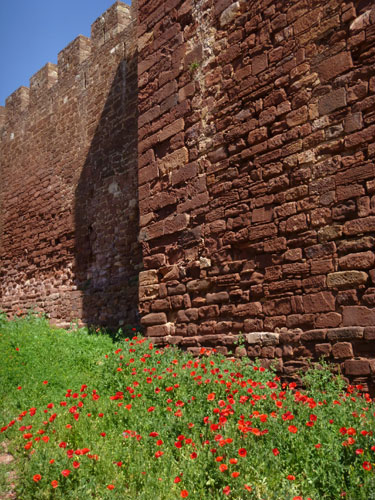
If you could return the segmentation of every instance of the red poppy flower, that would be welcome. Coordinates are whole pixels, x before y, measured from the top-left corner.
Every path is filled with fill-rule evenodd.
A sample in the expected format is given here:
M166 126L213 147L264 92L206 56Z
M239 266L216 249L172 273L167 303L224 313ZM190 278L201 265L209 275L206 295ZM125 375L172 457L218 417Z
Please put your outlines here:
M228 468L229 467L225 464L221 464L219 467L219 470L222 472L226 471Z
M73 467L77 469L80 467L80 463L78 461L74 461L73 463Z
M229 495L231 490L229 485L228 485L223 488L223 492L225 495Z
M61 473L64 477L68 477L70 475L71 471L67 469L65 469L61 471Z
M273 450L272 448L272 451L275 457L276 456L280 454L280 450L279 452L278 448L274 448Z
M186 490L182 490L180 494L181 497L183 498L187 498L188 496L188 491Z
M296 479L294 475L288 475L286 478L291 481Z
M35 474L33 477L33 481L36 482L40 481L42 477L40 474Z
M190 458L192 459L196 459L197 457L197 453L194 452L190 454Z
M53 480L52 482L51 480L51 484L53 488L57 488L58 486L58 482L57 480Z
M288 426L288 428L289 432L293 433L297 433L298 429L296 426L292 425Z
M161 457L164 453L164 452L160 450L156 452L155 453L155 457L157 458Z
M252 487L246 484L245 483L244 488L248 491L252 491Z
M368 461L364 461L362 465L363 469L370 471L372 468L372 466L370 462Z
M240 474L240 472L235 471L234 472L233 471L231 475L233 478L237 478Z
M176 476L174 480L174 483L179 483L181 480L182 479L178 476Z
M232 458L229 460L230 464L237 464L238 462L239 461L235 458Z
M109 484L107 487L107 489L112 490L116 487L112 484Z
M244 457L248 456L247 455L247 452L245 448L240 448L238 451L239 456Z

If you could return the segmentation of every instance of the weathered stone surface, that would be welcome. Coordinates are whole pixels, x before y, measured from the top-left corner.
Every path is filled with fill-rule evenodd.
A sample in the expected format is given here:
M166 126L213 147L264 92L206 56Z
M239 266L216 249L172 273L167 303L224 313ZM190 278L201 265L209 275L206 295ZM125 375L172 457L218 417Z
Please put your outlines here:
M343 309L343 325L346 326L356 325L361 326L375 326L375 309L371 309L367 307L363 306L344 306Z
M369 375L370 373L370 365L368 360L364 360L357 359L353 360L346 360L344 364L344 374L347 375L357 376L364 375Z
M340 272L330 273L327 276L327 284L328 288L340 289L357 287L365 284L368 280L368 274L364 272L360 271L338 271ZM349 265L350 267L350 260Z
M328 81L345 72L352 68L353 66L352 58L350 52L341 52L334 56L330 57L326 59L319 65L318 69L318 73L322 82Z
M334 296L329 292L320 292L318 293L304 296L302 300L303 300L303 305L305 313L315 312L335 311L335 305Z
M315 347L315 352L317 357L323 357L330 356L331 352L332 352L332 348L331 344L327 343L322 343L324 344L316 344Z
M248 344L274 345L277 345L279 342L279 334L270 332L258 332L254 333L246 334L246 340Z
M147 326L158 325L167 323L167 317L165 313L161 312L159 313L151 313L144 316L143 317L141 321L142 325Z
M312 330L306 331L301 334L301 340L306 342L313 341L322 341L326 339L327 335L327 330L323 329L315 329L317 330Z
M147 328L146 333L148 337L165 337L171 335L173 335L174 331L174 325L172 325L168 323L168 324L149 326Z
M339 359L352 358L354 354L353 355L353 351L352 344L348 342L341 342L334 344L332 348L332 353L334 358Z
M340 258L339 261L339 265L341 269L370 269L374 267L375 261L375 253L370 251L366 252L363 252L350 254Z
M319 114L322 115L328 114L335 110L346 106L347 103L346 98L346 92L344 88L339 88L341 89L334 90L327 94L321 97L319 100L318 106Z
M152 270L148 271L143 271L139 273L139 282L140 286L152 285L158 283L158 278L157 271L155 270Z
M188 291L191 292L200 292L204 291L208 289L211 283L207 280L192 280L194 281L189 281L186 286Z
M342 327L340 328L330 329L327 334L327 338L331 341L350 340L360 339L364 337L363 336L364 329L360 327Z

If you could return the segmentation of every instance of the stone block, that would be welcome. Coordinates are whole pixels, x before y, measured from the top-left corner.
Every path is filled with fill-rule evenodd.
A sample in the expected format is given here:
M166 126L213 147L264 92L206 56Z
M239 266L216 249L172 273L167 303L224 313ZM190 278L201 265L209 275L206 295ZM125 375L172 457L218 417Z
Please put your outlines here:
M327 336L328 340L333 341L354 340L363 338L364 329L360 327L351 326L353 327L344 327L332 329L328 330Z
M356 376L360 376L369 375L370 373L370 364L368 360L366 359L355 359L351 360L346 360L344 364L344 374L347 375Z
M325 329L317 329L313 330L310 330L302 333L301 336L301 340L305 342L318 341L322 341L326 340L327 334L327 330Z
M371 309L367 307L363 306L344 306L342 311L343 317L343 326L351 326L353 325L358 326L375 326L375 309Z
M207 304L219 304L229 302L229 296L228 292L222 291L224 292L212 293L208 293L206 294L206 298Z
M375 340L375 326L366 327L364 330L364 339L367 340Z
M347 102L346 97L346 90L343 88L339 88L328 93L321 97L318 102L318 106L319 114L322 115L330 114L332 112L336 110L346 106Z
M186 287L189 293L190 292L200 292L204 291L208 289L210 285L210 281L203 279L201 280L194 280L187 282Z
M167 323L167 324L151 326L148 326L146 332L147 337L165 337L169 335L173 335L175 326L170 323Z
M139 286L139 300L140 302L157 299L159 295L159 285L148 285L144 286Z
M315 352L318 358L319 357L325 357L330 356L332 349L332 348L331 344L327 343L322 343L324 344L316 344L315 347Z
M175 234L173 233L179 232L187 228L190 218L191 217L187 214L179 214L175 216L170 218L163 221L163 234L166 235Z
M236 17L240 15L241 11L241 1L237 1L232 3L221 13L220 18L220 25L222 28L228 24L233 22L236 18Z
M353 63L352 58L350 52L342 52L334 56L324 59L322 63L317 67L319 77L322 82L326 82L333 79L337 76L349 70L353 67Z
M332 350L333 357L336 359L342 359L351 358L354 356L352 344L348 342L340 342L333 345Z
M141 271L139 274L139 284L140 286L153 285L158 283L158 275L156 270L149 270L147 271Z
M141 318L141 324L144 326L149 326L165 324L167 323L167 317L165 313L164 312L161 312L157 313L151 313L146 315Z
M368 278L368 274L362 271L338 271L340 272L330 273L327 276L327 284L328 288L336 289L355 288L360 286L366 284Z
M327 291L324 291L313 294L303 296L302 300L305 313L324 312L335 311L335 299L332 293Z
M235 311L235 315L242 318L245 317L249 317L258 316L263 313L262 312L262 304L259 302L252 302L254 303L240 304L237 306Z
M252 71L252 75L256 75L267 69L268 65L268 58L267 53L266 53L261 54L261 55L253 57L251 61Z
M341 324L342 318L341 314L340 314L336 312L331 312L327 313L321 314L316 318L315 326L318 328L332 328L337 327Z
M362 114L361 112L357 112L349 115L345 118L344 127L344 129L347 134L350 133L354 132L363 128L363 121Z
M368 252L353 253L340 258L339 261L339 265L341 269L370 269L374 267L375 261L375 254L370 251L366 251Z

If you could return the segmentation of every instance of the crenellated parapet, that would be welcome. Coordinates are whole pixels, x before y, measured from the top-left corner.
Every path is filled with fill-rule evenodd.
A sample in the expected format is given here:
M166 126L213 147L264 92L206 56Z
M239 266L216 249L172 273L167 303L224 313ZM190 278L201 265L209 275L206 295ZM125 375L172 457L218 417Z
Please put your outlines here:
M99 47L106 43L109 40L115 37L118 33L122 31L128 26L132 19L131 11L129 7L118 0L114 5L113 5L91 25L91 39L93 47Z
M111 44L117 36L125 30L129 32L125 37L127 44L135 45L131 41L133 37L132 31L135 24L134 19L134 9L119 1L118 1L91 24L91 38L80 35L59 52L57 65L49 62L33 75L31 76L29 87L22 86L11 94L6 100L6 105L0 111L0 127L6 128L8 122L11 123L12 130L19 120L27 119L27 111L31 105L32 109L39 106L43 109L50 108L51 102L65 92L64 88L69 86L71 81L80 80L83 87L87 86L87 73L97 57L100 51L105 50L105 46Z
M6 118L10 120L15 119L20 115L28 108L29 102L29 95L30 91L28 87L21 86L9 96L6 100L6 104L5 108L6 112Z
M66 47L58 53L58 79L60 80L66 77L76 73L81 64L90 56L91 52L91 39L81 35L80 35Z

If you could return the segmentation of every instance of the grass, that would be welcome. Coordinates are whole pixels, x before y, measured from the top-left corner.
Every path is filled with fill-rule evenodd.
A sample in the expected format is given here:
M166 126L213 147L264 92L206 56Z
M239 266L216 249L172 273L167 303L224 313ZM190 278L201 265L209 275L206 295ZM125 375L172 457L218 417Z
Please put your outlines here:
M3 438L8 440L10 450L17 458L18 477L17 492L19 500L48 499L145 499L175 500L179 498L200 499L302 500L375 499L375 405L368 396L360 396L352 386L345 391L341 379L332 377L327 369L309 372L305 379L308 389L302 393L292 384L283 384L273 373L244 361L230 360L203 350L198 360L173 348L158 349L140 336L116 341L99 332L90 335L85 329L66 331L52 328L41 318L30 315L10 322L0 318L0 425Z

